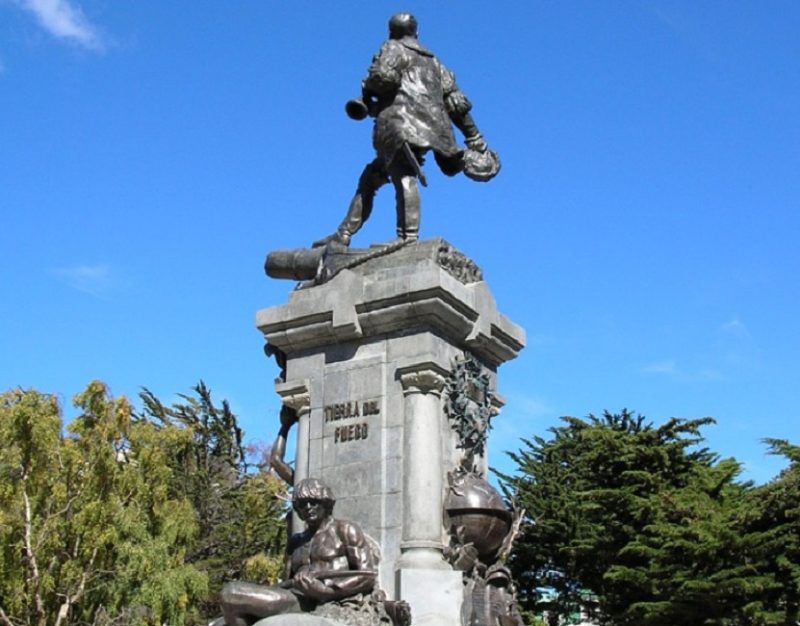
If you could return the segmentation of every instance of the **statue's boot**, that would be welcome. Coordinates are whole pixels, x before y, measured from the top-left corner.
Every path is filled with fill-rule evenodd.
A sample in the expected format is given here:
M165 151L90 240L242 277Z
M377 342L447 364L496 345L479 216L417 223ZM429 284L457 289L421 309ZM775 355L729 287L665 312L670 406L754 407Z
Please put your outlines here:
M407 171L399 171L391 178L395 187L397 220L397 238L410 242L418 240L420 224L420 198L416 175Z
M314 242L311 247L320 247L332 242L341 244L348 247L352 237L363 225L369 217L372 211L375 194L379 188L389 181L382 160L376 158L363 169L356 192L350 204L346 215L336 232Z
M312 248L323 247L331 243L339 244L345 246L349 246L352 234L338 230L337 231L327 236L317 240L312 243Z

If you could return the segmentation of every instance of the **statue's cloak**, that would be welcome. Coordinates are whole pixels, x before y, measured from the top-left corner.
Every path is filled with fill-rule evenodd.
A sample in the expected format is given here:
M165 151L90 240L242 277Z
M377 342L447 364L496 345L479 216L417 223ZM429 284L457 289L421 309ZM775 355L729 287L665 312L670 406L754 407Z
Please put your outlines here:
M453 74L439 62L435 56L412 37L405 37L399 40L391 39L385 42L374 58L364 82L365 92L378 98L377 112L373 134L373 144L379 156L388 165L406 141L419 154L431 149L441 157L453 157L460 153L460 149L456 143L445 103L446 96L457 89Z

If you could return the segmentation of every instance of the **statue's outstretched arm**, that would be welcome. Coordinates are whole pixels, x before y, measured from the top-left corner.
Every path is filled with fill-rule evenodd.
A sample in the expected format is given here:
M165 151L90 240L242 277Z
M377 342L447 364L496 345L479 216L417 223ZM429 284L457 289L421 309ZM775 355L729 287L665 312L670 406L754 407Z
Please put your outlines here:
M281 479L291 486L294 482L294 471L289 464L285 462L285 456L286 442L290 429L297 421L297 415L294 409L284 405L281 410L280 415L280 420L281 424L279 432L272 446L270 454L270 465L275 471Z

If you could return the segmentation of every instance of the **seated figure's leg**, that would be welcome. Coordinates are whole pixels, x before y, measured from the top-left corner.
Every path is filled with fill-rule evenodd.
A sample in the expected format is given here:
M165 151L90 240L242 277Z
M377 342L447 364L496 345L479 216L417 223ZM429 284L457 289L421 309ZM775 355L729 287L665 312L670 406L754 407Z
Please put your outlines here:
M267 586L244 582L234 582L225 584L221 593L221 605L226 626L250 626L260 619L279 614L300 612L301 608L297 597L290 590L272 586Z
M389 169L390 177L395 188L397 219L397 238L413 241L418 240L420 223L420 198L416 175L412 166L403 158L396 158L392 163Z
M313 247L324 245L329 242L334 241L348 246L352 237L369 217L372 211L375 194L379 188L388 182L388 178L383 162L380 158L376 158L365 167L359 179L357 190L348 208L347 214L335 233L323 239L314 242Z

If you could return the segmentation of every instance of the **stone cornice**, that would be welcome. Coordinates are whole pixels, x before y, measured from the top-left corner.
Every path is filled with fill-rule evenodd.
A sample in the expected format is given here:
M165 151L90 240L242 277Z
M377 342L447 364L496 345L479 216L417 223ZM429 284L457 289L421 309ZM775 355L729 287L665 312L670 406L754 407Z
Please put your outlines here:
M256 324L269 343L289 353L355 340L413 332L417 330L434 332L452 344L471 351L488 364L495 367L516 357L525 342L525 331L499 312L486 283L481 281L464 284L455 278L433 260L416 255L414 246L438 246L438 239L407 246L400 251L382 258L378 267L372 267L367 263L353 270L344 270L329 282L318 286L291 292L288 304L262 310L257 313Z
M298 415L306 411L310 408L310 400L309 381L305 380L300 381L280 382L276 383L275 388L277 393L281 398L282 403L288 407L296 411Z

